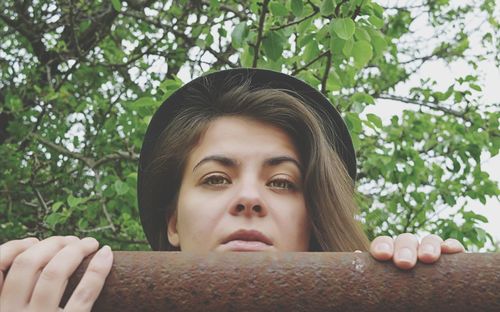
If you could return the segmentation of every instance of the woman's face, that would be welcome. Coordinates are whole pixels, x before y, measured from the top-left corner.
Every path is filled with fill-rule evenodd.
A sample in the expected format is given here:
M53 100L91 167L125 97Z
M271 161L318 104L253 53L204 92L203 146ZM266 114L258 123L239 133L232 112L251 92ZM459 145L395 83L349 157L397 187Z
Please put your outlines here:
M187 160L179 193L176 214L168 221L168 239L171 244L180 247L182 251L307 251L310 232L307 212L304 198L299 155L290 137L282 130L268 124L241 117L222 117L212 122L190 154Z

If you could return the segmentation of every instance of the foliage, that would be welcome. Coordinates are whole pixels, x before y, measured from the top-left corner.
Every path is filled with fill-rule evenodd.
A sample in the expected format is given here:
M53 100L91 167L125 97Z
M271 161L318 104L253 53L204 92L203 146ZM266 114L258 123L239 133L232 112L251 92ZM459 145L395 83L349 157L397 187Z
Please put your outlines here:
M500 66L498 21L494 15L495 0L469 1L459 6L447 1L413 1L402 7L383 6L370 0L291 0L229 1L199 0L23 1L5 0L0 5L0 111L0 241L31 235L42 237L57 234L91 235L117 249L147 249L136 206L136 166L143 136L151 116L162 101L182 84L178 76L196 77L207 71L242 66L268 68L292 74L315 86L328 97L343 114L352 134L359 157L359 199L362 219L370 238L382 234L394 236L402 232L426 231L458 239L470 248L480 248L493 238L480 227L485 217L469 211L463 201L478 199L484 204L487 197L500 197L498 186L481 168L481 155L498 155L500 140L498 103L484 103L481 97L481 76L474 70L485 58ZM458 61L467 62L472 69L469 75L459 78L444 91L437 87L431 76L403 95L397 87L413 78L424 63L437 60L451 64ZM365 108L382 99L388 99L409 105L401 117L394 116L389 124L383 124L377 115L363 113ZM431 30L428 38L422 38L416 30L423 21ZM468 28L471 13L481 17L481 27ZM482 52L477 56L470 53L472 44ZM441 217L440 211L451 211L452 217Z

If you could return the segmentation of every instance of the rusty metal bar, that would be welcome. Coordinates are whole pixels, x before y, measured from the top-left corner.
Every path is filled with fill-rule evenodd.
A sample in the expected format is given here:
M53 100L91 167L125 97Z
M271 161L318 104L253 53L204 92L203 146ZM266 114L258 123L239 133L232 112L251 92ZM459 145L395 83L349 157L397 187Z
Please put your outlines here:
M434 265L418 264L413 270L404 271L397 268L390 262L378 262L366 253L223 253L195 254L176 252L114 252L114 265L93 311L262 311L483 311L500 311L500 253L479 253L444 255ZM63 301L65 303L79 280L89 260L86 260L72 277Z

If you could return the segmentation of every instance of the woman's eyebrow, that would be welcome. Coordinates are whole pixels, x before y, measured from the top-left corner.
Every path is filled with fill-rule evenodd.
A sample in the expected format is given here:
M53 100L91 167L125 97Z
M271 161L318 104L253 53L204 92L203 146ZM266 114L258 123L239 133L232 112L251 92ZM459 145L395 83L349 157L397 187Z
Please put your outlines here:
M298 161L294 158L289 156L280 156L276 157L273 157L265 160L264 163L265 166L276 166L281 164L285 162L291 162L296 165L300 172L302 172L302 167Z
M219 155L211 155L206 157L205 157L196 164L193 168L193 172L201 165L207 162L213 161L218 163L226 167L238 167L238 162L234 159L225 156ZM264 166L269 167L277 166L285 162L290 162L296 165L300 172L302 172L302 167L298 161L294 158L289 156L278 156L269 158L264 161Z
M224 166L229 167L236 167L237 165L237 161L233 159L224 156L218 155L212 155L210 156L204 157L203 159L194 166L193 171L194 172L196 168L207 162L212 161L218 162L219 163Z

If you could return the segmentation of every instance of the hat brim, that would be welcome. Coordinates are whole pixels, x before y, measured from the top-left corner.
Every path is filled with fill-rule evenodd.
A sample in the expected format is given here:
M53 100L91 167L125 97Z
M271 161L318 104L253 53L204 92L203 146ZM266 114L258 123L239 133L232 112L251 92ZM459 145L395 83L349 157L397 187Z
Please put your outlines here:
M308 84L292 76L270 70L251 68L239 68L214 72L194 79L174 92L170 97L165 100L154 114L148 127L145 135L140 155L138 171L138 202L142 227L151 246L155 251L159 249L158 227L166 227L163 217L158 214L158 209L152 206L151 194L144 189L145 179L144 169L148 167L159 136L175 116L186 95L187 90L205 85L207 81L214 87L226 85L228 81L233 80L243 81L248 79L251 88L266 88L290 90L299 95L302 101L314 109L325 125L326 134L343 162L350 177L355 181L356 177L356 159L353 144L347 127L340 114L324 95Z

